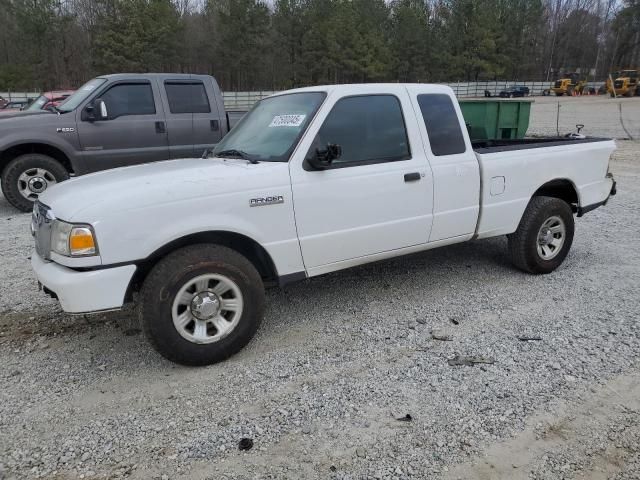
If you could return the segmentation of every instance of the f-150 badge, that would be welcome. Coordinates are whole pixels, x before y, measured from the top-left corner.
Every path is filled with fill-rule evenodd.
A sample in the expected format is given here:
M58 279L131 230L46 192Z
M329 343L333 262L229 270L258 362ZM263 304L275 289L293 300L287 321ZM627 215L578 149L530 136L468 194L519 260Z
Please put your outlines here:
M276 196L271 196L255 198L250 199L250 207L264 206L269 205L280 204L284 203L284 197L281 195L274 195Z
M56 129L57 133L71 133L75 132L75 128L71 127L59 127Z

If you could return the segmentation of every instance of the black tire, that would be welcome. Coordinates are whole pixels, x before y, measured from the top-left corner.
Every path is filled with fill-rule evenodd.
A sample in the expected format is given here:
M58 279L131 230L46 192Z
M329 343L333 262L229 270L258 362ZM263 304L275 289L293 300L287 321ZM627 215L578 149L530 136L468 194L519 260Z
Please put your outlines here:
M518 268L524 271L535 274L546 274L555 270L564 260L570 250L574 235L574 219L570 205L560 199L543 196L538 196L532 198L523 215L516 232L508 236L508 247L513 264ZM565 232L564 242L553 258L545 260L538 251L538 236L544 223L553 217L558 217L564 222Z
M144 281L138 300L138 313L145 334L154 348L167 359L184 365L199 366L212 364L226 359L240 350L248 343L257 331L264 313L264 288L262 280L257 270L249 260L237 252L227 247L210 244L200 244L185 247L175 251L157 263ZM172 307L175 298L181 287L196 277L206 274L223 275L235 283L242 293L243 307L239 322L227 336L213 343L199 344L185 339L173 324Z
M1 177L2 192L9 203L18 209L24 212L28 212L32 210L34 202L39 194L32 192L32 200L28 199L20 193L19 184L19 178L23 173L32 171L35 169L41 169L45 170L54 178L56 183L69 179L69 173L61 163L51 157L41 154L30 153L19 156L9 162L3 171Z

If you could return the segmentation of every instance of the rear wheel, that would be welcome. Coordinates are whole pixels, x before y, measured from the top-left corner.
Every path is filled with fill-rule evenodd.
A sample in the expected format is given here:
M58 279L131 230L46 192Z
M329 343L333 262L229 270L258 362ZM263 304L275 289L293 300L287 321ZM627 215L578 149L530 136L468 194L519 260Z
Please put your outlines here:
M536 274L544 274L552 272L563 262L569 251L573 240L574 232L574 220L571 208L565 201L553 197L539 196L532 199L524 213L516 232L508 236L509 248L513 264L521 270Z
M25 154L16 158L9 163L2 173L2 190L5 197L11 205L25 212L31 211L33 204L40 194L55 184L68 179L69 174L63 165L53 158L42 154Z
M261 277L251 262L234 250L219 245L202 244L181 248L163 259L152 269L145 281L139 296L139 313L146 336L157 351L169 360L186 365L207 365L226 359L244 347L255 334L262 318L264 307L264 289Z

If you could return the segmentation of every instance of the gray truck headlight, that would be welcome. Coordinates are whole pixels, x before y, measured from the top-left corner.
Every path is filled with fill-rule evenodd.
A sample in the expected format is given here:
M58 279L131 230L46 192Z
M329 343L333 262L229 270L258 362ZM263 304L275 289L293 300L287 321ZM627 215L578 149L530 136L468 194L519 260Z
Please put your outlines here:
M51 239L51 250L61 255L72 257L79 256L89 256L98 254L97 246L93 229L87 225L75 225L57 219L53 221Z

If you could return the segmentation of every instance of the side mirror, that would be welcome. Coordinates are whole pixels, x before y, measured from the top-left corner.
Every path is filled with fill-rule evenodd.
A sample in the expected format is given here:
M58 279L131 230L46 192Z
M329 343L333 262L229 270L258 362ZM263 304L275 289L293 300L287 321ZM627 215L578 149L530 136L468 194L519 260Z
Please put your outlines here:
M85 107L86 116L86 120L92 122L98 120L108 120L108 111L105 102L101 99L97 99Z
M314 155L309 155L306 160L313 169L318 170L323 170L329 168L333 161L341 157L342 151L341 146L336 144L327 144L326 149L321 149L317 148Z
M108 112L107 107L105 103L102 99L96 99L94 102L94 114L97 120L106 120L110 117L108 117Z

